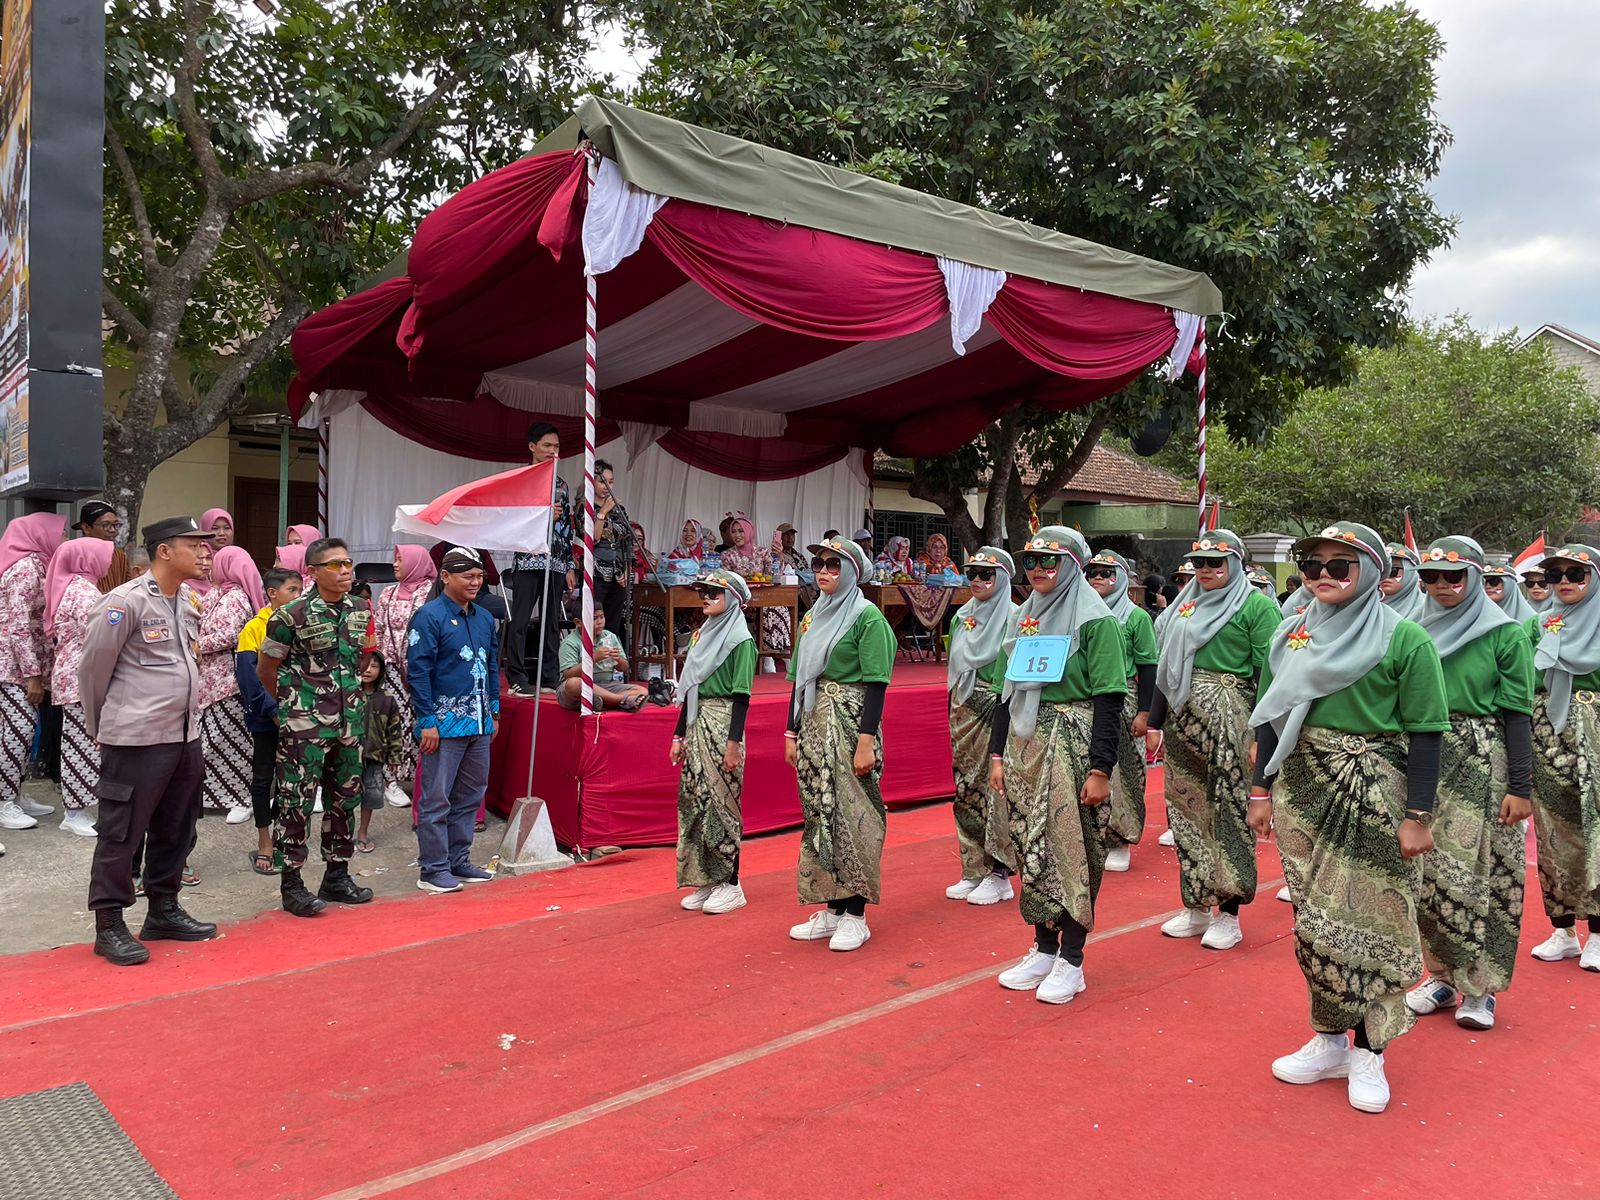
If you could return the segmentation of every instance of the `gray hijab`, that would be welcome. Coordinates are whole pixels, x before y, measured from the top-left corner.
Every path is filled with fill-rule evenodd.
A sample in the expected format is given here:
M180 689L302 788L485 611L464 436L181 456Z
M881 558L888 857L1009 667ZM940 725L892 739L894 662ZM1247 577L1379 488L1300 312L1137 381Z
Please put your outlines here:
M1284 618L1299 616L1316 598L1308 586L1303 584L1280 604L1280 610Z
M1024 602L1003 644L1008 655L1014 654L1017 643L1023 636L1069 636L1069 656L1079 648L1079 631L1085 623L1112 615L1098 595L1082 578L1082 564L1090 558L1087 542L1076 531L1060 526L1045 526L1035 533L1024 546L1024 553L1058 554L1061 558L1056 589L1047 594L1032 592ZM1011 731L1020 740L1030 740L1036 730L1044 682L1017 683L1007 680L1002 695L1010 705Z
M874 606L860 591L860 582L867 570L866 554L858 544L837 536L826 543L809 547L812 553L831 550L839 555L842 570L834 593L822 593L802 621L795 651L795 684L793 717L797 718L815 707L817 686L833 651L863 612Z
M1296 744L1312 703L1359 680L1384 658L1401 617L1382 601L1377 585L1391 564L1384 542L1371 528L1341 521L1302 543L1334 542L1358 550L1360 567L1353 598L1335 606L1315 600L1301 619L1284 621L1274 633L1269 652L1271 682L1249 718L1252 727L1270 723L1278 734L1279 744L1266 769L1269 776L1275 775Z
M1427 598L1421 590L1417 566L1404 546L1397 543L1390 543L1387 547L1391 562L1398 558L1402 564L1401 587L1393 596L1383 596L1383 603L1403 619L1419 620Z
M1483 550L1475 540L1464 536L1443 538L1433 542L1424 556L1425 569L1466 570L1466 595L1456 606L1447 608L1428 595L1418 621L1433 640L1441 660L1500 626L1514 623L1487 595L1482 584Z
M994 591L983 602L973 597L958 610L948 656L947 687L955 704L964 704L974 691L978 672L996 661L1008 632L1014 627L1018 607L1010 597L1015 568L1011 555L997 547L983 546L968 561L967 566L986 566L994 568L997 576Z
M1229 572L1225 585L1209 592L1201 588L1198 578L1190 581L1168 607L1166 619L1158 630L1159 661L1157 667L1157 684L1173 712L1181 711L1190 695L1195 655L1241 610L1254 591L1248 579L1241 538L1230 530L1218 528L1207 532L1193 544L1191 553L1222 558L1228 562Z
M1128 595L1131 581L1130 565L1124 557L1113 551L1103 550L1096 553L1090 561L1093 565L1114 567L1118 574L1112 593L1101 598L1111 613L1124 627L1135 607Z
M694 635L677 686L677 695L685 710L686 725L692 725L699 711L699 686L713 675L741 644L753 639L742 606L752 598L748 584L736 573L718 569L703 574L699 582L719 584L728 591L730 601L721 613L704 622Z
M1539 613L1523 592L1518 577L1514 574L1500 576L1504 582L1502 598L1498 601L1489 601L1496 605L1513 621L1520 624Z
M1583 597L1576 604L1566 605L1556 599L1547 615L1541 619L1543 634L1535 652L1535 667L1543 671L1547 692L1547 712L1556 733L1564 731L1568 721L1575 677L1600 670L1600 606L1592 600L1596 589L1596 564L1600 562L1600 550L1581 544L1567 544L1544 561L1561 560L1588 568L1589 581Z

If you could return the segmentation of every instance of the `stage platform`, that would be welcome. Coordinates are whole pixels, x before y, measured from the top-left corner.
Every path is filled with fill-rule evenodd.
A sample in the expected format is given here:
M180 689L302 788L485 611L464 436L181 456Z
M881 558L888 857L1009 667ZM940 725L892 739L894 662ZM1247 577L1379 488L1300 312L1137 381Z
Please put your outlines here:
M557 841L566 846L644 846L676 843L678 773L667 758L679 709L649 706L635 714L613 712L586 718L560 708L551 695L537 701L502 695L502 730L495 742L488 797L489 808L504 816L525 791L535 703L542 704L533 793L548 804ZM883 787L885 803L892 809L952 795L952 784L944 664L900 664L889 687L883 725L886 759ZM781 675L758 675L746 729L747 762L742 807L747 835L799 826L801 817L795 773L782 760L789 686Z

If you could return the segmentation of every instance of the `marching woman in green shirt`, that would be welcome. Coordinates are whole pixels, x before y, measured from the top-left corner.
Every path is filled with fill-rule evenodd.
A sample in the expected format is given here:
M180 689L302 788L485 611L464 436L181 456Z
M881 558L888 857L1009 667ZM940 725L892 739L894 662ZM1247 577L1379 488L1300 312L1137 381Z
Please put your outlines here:
M1293 1085L1347 1077L1349 1103L1359 1111L1381 1113L1390 1099L1382 1055L1387 1044L1415 1024L1405 993L1423 974L1417 914L1420 873L1415 858L1433 848L1430 826L1439 774L1441 735L1451 728L1440 658L1426 631L1385 604L1378 586L1391 564L1380 536L1364 525L1341 521L1296 544L1300 572L1317 597L1300 620L1286 621L1275 631L1258 703L1250 717L1257 739L1250 812L1251 827L1264 838L1275 827L1283 866L1295 899L1295 953L1308 985L1313 1037L1302 1049L1273 1061L1273 1075Z
M965 570L972 597L957 613L951 631L948 659L949 720L955 793L954 810L963 879L946 889L946 897L982 907L1013 898L1014 892L1009 876L1015 872L1015 851L1009 833L1006 805L988 789L988 747L994 709L1004 681L997 662L1004 637L1013 629L1018 607L1011 598L1015 566L1012 557L1002 549L985 545L970 557Z
M784 760L797 771L804 824L798 867L799 903L828 906L789 931L792 939L804 941L828 939L832 951L855 951L871 937L864 913L866 904L880 902L879 876L887 816L879 788L884 763L880 724L896 649L894 633L880 610L862 594L859 584L870 566L864 551L854 542L838 536L809 548L820 596L801 622L787 676L793 684Z
M681 901L683 909L711 914L729 913L747 904L738 876L742 823L743 740L756 664L755 644L743 610L751 595L748 584L737 573L718 569L702 575L696 583L704 618L691 643L676 690L682 706L670 751L670 762L681 769L678 806L677 885L696 889Z
M1248 824L1250 714L1271 636L1282 620L1277 605L1249 584L1240 537L1219 527L1193 542L1188 561L1197 569L1197 579L1183 590L1157 629L1160 658L1149 726L1166 730L1165 794L1180 867L1180 889L1185 911L1161 926L1162 935L1175 938L1201 937L1205 948L1225 951L1241 943L1239 908L1254 899L1258 879L1254 837Z
M1593 598L1600 549L1569 543L1547 557L1541 565L1554 588L1554 600L1548 612L1530 619L1526 628L1537 641L1533 663L1543 685L1534 713L1534 815L1538 852L1538 869L1545 908L1555 932L1531 952L1545 962L1580 956L1575 926L1579 917L1586 919L1589 937L1581 949L1580 967L1600 973L1600 780L1595 769L1600 750L1600 603Z
M1531 812L1533 671L1531 646L1523 629L1492 602L1482 586L1484 555L1480 544L1468 537L1447 537L1434 542L1421 557L1420 579L1428 597L1418 623L1428 632L1441 659L1452 728L1443 736L1440 783L1432 827L1435 848L1422 858L1418 915L1424 959L1432 976L1407 994L1407 1004L1418 1016L1454 1008L1458 1024L1481 1031L1494 1027L1496 994L1509 986L1514 968L1524 904L1526 842L1523 823Z
M1390 542L1386 547L1390 557L1387 577L1379 585L1384 604L1392 609L1401 618L1415 621L1420 618L1426 598L1420 586L1418 573L1419 555L1402 543Z
M1033 992L1042 1003L1065 1004L1084 989L1083 953L1103 872L1105 828L1126 678L1122 631L1099 596L1080 578L1090 550L1078 532L1050 525L1032 535L1019 558L1032 588L1001 651L997 666L1006 683L992 726L990 788L1006 800L1020 868L1022 919L1034 927L1034 942L1020 962L998 975L1002 988Z
M1117 767L1113 777L1105 839L1107 853L1104 870L1125 873L1131 866L1131 847L1140 841L1146 821L1145 792L1146 760L1144 738L1155 687L1155 668L1158 658L1152 619L1143 607L1133 604L1128 595L1131 578L1130 564L1119 554L1105 549L1095 554L1085 569L1085 577L1123 629L1127 687L1122 712Z

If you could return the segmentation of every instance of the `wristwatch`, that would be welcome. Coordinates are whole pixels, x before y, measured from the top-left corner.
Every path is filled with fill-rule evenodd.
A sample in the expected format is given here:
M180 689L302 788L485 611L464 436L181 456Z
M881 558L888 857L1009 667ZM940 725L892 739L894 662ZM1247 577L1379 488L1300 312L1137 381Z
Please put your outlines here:
M1414 821L1427 827L1431 827L1434 817L1433 811L1425 811L1408 809L1405 814L1406 819Z

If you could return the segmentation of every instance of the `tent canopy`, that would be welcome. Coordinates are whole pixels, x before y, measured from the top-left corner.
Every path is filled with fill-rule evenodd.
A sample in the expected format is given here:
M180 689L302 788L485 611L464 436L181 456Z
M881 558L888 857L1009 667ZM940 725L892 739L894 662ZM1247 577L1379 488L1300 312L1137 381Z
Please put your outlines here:
M435 449L487 461L519 461L530 415L555 419L569 445L583 417L585 271L598 276L599 442L621 433L634 450L653 443L691 465L749 480L791 477L833 462L854 448L905 456L944 452L964 444L999 413L1027 401L1064 411L1112 394L1164 357L1186 366L1200 318L1220 311L1220 294L1205 276L592 97L532 155L469 185L420 223L404 274L349 297L303 321L291 341L299 373L289 400L298 419L316 392L315 418L357 402L393 430ZM585 156L572 153L585 137L602 158L592 185Z

